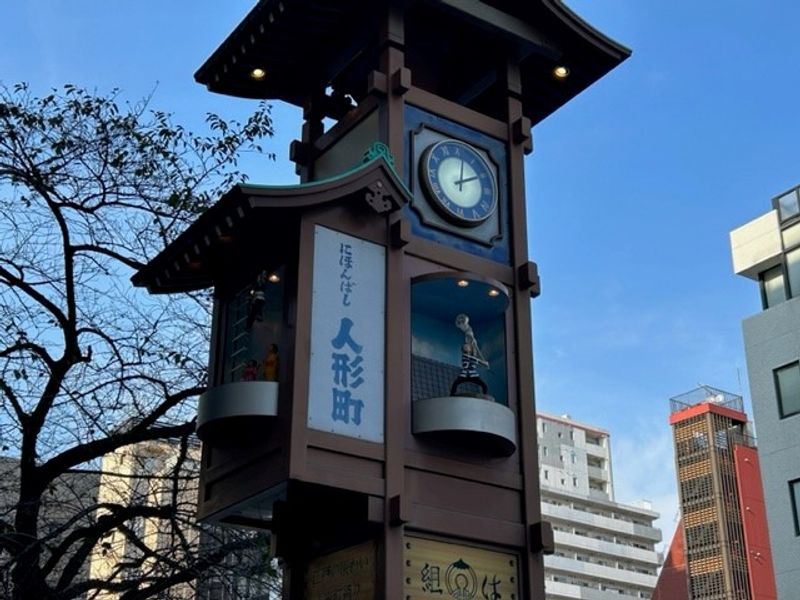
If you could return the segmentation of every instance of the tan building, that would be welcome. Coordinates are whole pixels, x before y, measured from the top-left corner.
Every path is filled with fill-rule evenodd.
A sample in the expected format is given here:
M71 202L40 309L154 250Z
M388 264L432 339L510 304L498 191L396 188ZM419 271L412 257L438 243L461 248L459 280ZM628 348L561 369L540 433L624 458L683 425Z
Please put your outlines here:
M89 577L110 581L137 577L145 585L148 581L169 577L173 572L172 563L179 567L205 551L213 552L222 543L230 542L235 532L198 526L196 515L200 446L195 440L183 451L177 441L157 440L123 448L104 456L98 491L99 519L104 511L103 504L144 507L150 515L137 516L96 545L89 561ZM173 600L191 599L206 600L266 600L276 597L270 593L279 586L269 574L257 570L268 562L266 544L261 544L230 554L223 562L222 568L206 569L201 577L173 585L157 597ZM115 600L120 596L117 592L109 591L96 595L97 600Z
M153 517L139 516L128 523L130 530L118 529L94 548L90 561L89 576L94 579L111 580L132 575L130 564L138 565L135 570L143 580L163 575L160 564L149 552L173 547L172 559L180 562L182 553L189 552L199 543L199 534L193 522L197 490L196 479L188 475L198 469L199 446L189 446L183 466L176 471L179 455L177 443L158 440L119 449L103 457L98 492L99 516L109 511L102 508L104 504L128 506L147 506L153 509ZM172 598L193 598L195 584L183 584L172 589ZM173 495L176 499L176 511L169 517L157 516L157 507L171 504ZM118 593L106 592L98 595L98 600L111 600L118 597Z

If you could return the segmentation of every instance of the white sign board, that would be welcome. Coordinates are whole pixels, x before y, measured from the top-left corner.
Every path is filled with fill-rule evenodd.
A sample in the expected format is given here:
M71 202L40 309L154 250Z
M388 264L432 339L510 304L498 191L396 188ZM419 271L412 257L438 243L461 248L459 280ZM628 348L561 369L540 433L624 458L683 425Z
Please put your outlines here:
M320 226L316 226L314 245L308 421L309 428L381 443L384 437L385 264L385 247Z

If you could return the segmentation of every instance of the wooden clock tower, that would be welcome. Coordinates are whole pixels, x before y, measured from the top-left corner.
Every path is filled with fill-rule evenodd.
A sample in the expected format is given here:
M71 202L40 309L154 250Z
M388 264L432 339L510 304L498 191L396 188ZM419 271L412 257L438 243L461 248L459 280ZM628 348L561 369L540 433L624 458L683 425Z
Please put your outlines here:
M304 107L302 137L290 147L301 183L289 187L236 185L133 279L158 294L214 287L215 304L208 392L199 400L197 425L203 448L199 517L205 520L272 530L275 554L285 561L287 599L543 599L543 555L552 549L552 532L540 514L529 299L540 292L536 265L527 258L523 157L532 150L531 128L624 60L630 52L591 28L557 0L261 0L194 76L211 91L242 97L281 100Z

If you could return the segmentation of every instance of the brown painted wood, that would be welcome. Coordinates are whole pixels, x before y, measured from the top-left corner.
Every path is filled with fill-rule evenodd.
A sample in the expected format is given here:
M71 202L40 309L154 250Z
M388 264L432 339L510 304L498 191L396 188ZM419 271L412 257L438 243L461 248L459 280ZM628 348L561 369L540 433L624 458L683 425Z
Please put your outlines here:
M430 271L440 270L459 271L479 273L499 281L508 287L513 286L515 279L512 267L461 252L457 250L416 237L412 237L412 239L404 249L407 255L425 260ZM418 270L413 273L414 276L424 274L426 270Z
M304 126L295 154L303 183L350 163L349 155L373 125L354 131L366 118L378 120L378 136L394 156L394 168L381 158L339 177L303 186L270 187L237 185L133 279L157 294L216 286L220 304L215 310L215 328L224 329L226 297L247 274L230 270L264 249L288 256L278 415L264 430L264 439L226 446L210 441L204 449L199 515L211 515L277 484L285 489L285 498L275 503L277 546L289 562L286 580L288 598L303 598L305 566L322 554L373 539L376 544L376 598L402 599L405 533L518 554L522 598L543 598L543 527L539 500L530 297L538 288L538 277L528 255L523 159L532 148L530 128L626 58L628 51L584 24L556 0L495 0L469 11L458 2L415 2L411 0L341 1L324 5L312 0L262 0L195 75L212 90L248 97L278 98L304 107ZM516 415L518 450L501 459L412 434L411 427L411 288L414 277L447 271L495 280L509 289L510 307L505 316L508 407ZM377 444L307 429L314 237L318 224L386 247L385 443ZM402 214L411 196L399 176L408 165L405 112L411 106L502 142L507 150L509 264L500 264L415 236ZM443 43L457 56L470 55L479 63L474 74L441 54ZM213 336L211 382L217 384L222 340ZM558 83L551 77L552 67L563 59L574 75ZM253 66L266 67L268 78L256 83L248 75ZM340 119L328 132L322 132L324 116Z
M508 135L508 128L505 122L492 118L473 110L435 95L417 87L413 87L406 95L406 100L409 104L435 114L446 115L448 119L464 124L472 128L502 141L506 140Z
M463 542L471 541L488 545L495 544L518 549L525 549L525 527L519 523L505 522L483 517L455 512L445 508L434 507L415 503L412 512L412 518L406 525L406 531L434 533L443 536L452 536L452 540ZM530 595L525 597L533 599L544 598L543 594L538 596Z
M389 247L387 256L386 369L385 448L386 486L384 491L385 511L387 516L391 515L390 499L397 497L401 503L404 495L404 471L403 438L410 425L409 414L404 410L410 390L410 319L409 289L402 285L403 251ZM383 138L394 158L396 171L402 174L405 158L404 121L405 95L397 92L391 82L405 69L404 47L405 41L403 13L398 3L390 3L386 11L381 33L381 47L380 68L387 81L386 96L381 108L380 125ZM403 527L395 525L387 518L384 522L380 561L383 566L379 582L382 597L393 600L402 598L402 577ZM389 242L389 228L385 242Z
M379 103L378 99L372 96L368 96L360 103L325 133L315 140L313 147L315 156L322 154L327 150L338 142L340 138L360 123L375 110L379 108Z
M513 303L514 327L517 335L516 340L517 388L520 401L518 421L524 485L524 516L526 525L537 523L542 519L539 493L538 456L536 436L535 400L533 376L533 356L531 326L530 296L518 280L515 290ZM514 264L520 265L528 262L526 206L524 188L524 146L520 143L511 143L508 148L509 156L509 166L511 225L513 230L512 253ZM540 542L530 539L530 527L526 527L527 567L527 592L531 598L544 596L544 579L543 566L540 556L534 553L534 548L540 546ZM510 63L507 68L509 138L513 137L512 124L522 117L522 104L515 91L520 88L520 72L517 65ZM519 270L515 274L519 279Z

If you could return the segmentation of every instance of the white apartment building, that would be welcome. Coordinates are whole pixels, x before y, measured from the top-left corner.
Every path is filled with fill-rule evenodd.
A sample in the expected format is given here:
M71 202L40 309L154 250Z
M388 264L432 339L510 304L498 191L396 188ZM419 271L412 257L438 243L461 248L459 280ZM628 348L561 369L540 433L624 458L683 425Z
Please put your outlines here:
M661 541L661 531L652 525L659 516L647 503L636 506L615 502L614 494L609 433L602 429L574 421L567 415L560 417L538 412L537 417L541 494L543 519L552 523L555 540L555 554L544 557L546 600L578 599L589 600L628 600L650 598L657 581L657 570L661 563L661 556L655 551L655 544Z

